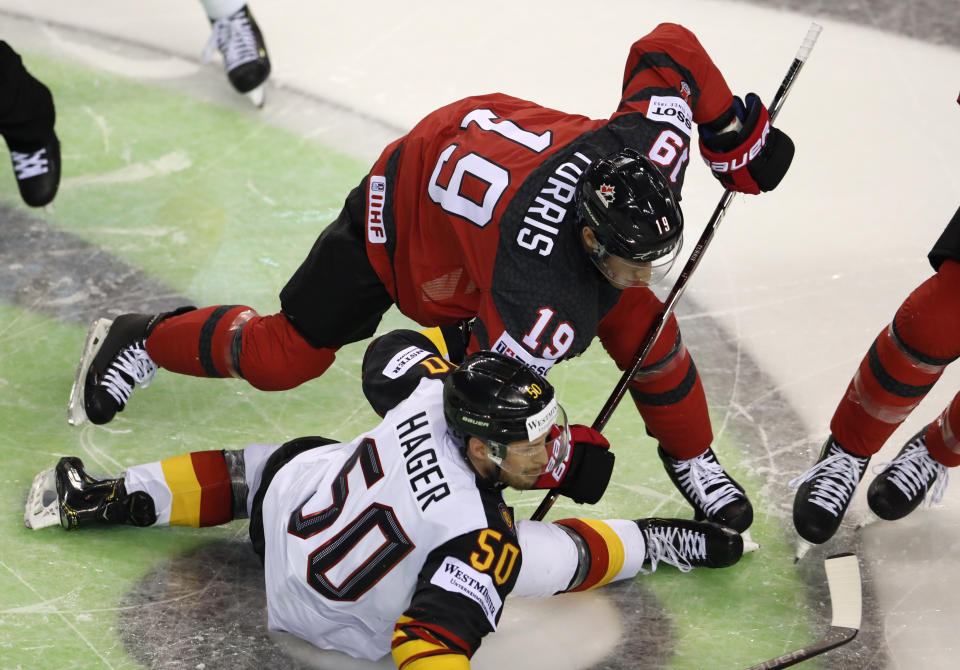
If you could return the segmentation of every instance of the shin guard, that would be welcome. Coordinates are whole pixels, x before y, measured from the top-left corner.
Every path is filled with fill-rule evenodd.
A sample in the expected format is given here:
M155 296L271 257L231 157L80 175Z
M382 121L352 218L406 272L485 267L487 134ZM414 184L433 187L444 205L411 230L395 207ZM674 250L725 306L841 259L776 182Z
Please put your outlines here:
M949 261L943 263L938 273L916 288L899 308L893 321L875 340L850 383L831 421L831 430L836 440L851 453L861 456L870 456L878 451L893 432L922 400L942 374L946 366L960 355L960 264Z
M950 467L960 466L960 393L958 393L940 416L927 427L925 434L925 443L932 458L943 465Z
M215 450L183 454L157 462L131 467L124 474L128 492L143 491L150 495L155 504L158 524L203 527L227 523L234 518L233 487L230 467L222 451Z
M653 351L651 357L654 362L641 368L630 383L629 391L645 423L648 434L654 436L666 452L677 459L685 460L701 455L710 445L713 438L704 390L695 365L677 332L673 348L662 358L654 359Z
M684 460L700 455L711 445L713 436L703 387L695 366L683 343L675 316L671 314L643 365L629 385L629 390L646 426L647 433L655 437L671 456ZM601 323L598 334L604 347L621 371L629 368L656 316L664 306L649 289L624 291L616 306Z
M580 567L565 591L569 592L589 590L611 582L636 576L642 567L645 556L644 538L633 521L582 519L573 518L559 520L554 523L566 530L582 549Z

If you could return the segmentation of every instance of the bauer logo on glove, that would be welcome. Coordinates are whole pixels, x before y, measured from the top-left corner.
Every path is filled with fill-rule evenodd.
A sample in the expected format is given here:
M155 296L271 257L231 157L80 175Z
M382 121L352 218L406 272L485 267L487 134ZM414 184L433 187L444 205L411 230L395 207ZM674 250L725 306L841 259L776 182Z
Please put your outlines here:
M700 148L702 156L714 175L727 189L752 194L773 190L780 182L791 164L794 153L793 141L783 132L771 126L768 110L754 93L746 95L746 103L736 96L729 110L715 121L700 127Z

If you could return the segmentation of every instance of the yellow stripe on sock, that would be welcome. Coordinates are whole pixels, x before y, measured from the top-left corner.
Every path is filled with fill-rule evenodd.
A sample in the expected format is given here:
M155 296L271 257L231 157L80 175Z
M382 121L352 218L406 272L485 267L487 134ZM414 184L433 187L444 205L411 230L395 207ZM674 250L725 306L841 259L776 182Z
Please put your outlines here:
M172 495L172 501L170 519L170 525L175 525L199 527L202 489L195 473L190 453L162 460L160 464L168 487Z
M619 536L609 525L602 521L593 519L578 519L600 534L604 541L608 555L608 565L604 576L592 588L604 585L613 580L623 567L625 559L625 551L623 543Z

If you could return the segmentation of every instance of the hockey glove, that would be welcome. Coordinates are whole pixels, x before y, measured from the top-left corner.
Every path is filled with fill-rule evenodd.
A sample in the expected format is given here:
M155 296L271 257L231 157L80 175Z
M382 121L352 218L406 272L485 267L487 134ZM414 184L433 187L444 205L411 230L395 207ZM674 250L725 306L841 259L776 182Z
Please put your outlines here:
M717 121L699 127L701 155L719 181L729 190L752 194L773 190L780 182L790 165L794 154L794 145L789 136L771 125L768 111L756 94L751 93L746 96L746 104L738 97L734 97L734 102L730 110Z
M566 460L558 464L550 471L540 476L532 488L541 489L550 489L557 488L560 494L570 498L577 503L594 504L600 500L610 480L614 463L614 454L609 451L609 442L597 431L587 426L575 424L570 426L570 435L571 441Z

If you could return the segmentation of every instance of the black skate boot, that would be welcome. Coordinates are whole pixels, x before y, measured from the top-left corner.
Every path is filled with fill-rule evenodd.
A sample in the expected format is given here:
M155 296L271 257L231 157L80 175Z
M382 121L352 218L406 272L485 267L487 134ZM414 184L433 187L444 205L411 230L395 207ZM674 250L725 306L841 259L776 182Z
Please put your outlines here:
M10 155L20 194L25 203L32 207L41 207L51 203L57 192L60 179L60 149L57 137L53 132L43 144L29 146L18 144L10 145Z
M204 52L204 60L210 60L214 49L218 49L222 56L229 81L238 92L248 94L253 102L259 107L263 105L263 93L262 86L270 74L271 67L263 36L248 7L245 5L227 18L211 19L212 33Z
M947 467L934 460L927 450L924 437L925 427L906 443L892 462L886 464L882 471L873 481L868 489L867 498L870 509L879 517L886 520L898 520L910 514L924 499L929 491L931 504L939 502L943 497L948 481Z
M21 59L6 43L1 43L0 50L3 54L6 95L3 100L4 122L3 136L9 149L14 172L22 200L31 207L41 207L51 203L58 190L61 168L60 145L54 128L56 115L54 103L50 90L23 67Z
M85 471L82 461L75 457L63 457L54 468L42 472L35 478L28 496L24 522L28 528L38 529L59 523L66 530L98 524L127 524L137 526L149 526L157 521L153 499L142 490L127 495L123 477L101 480L92 479Z
M659 561L676 567L682 572L688 572L697 567L720 568L728 567L738 562L743 554L743 540L739 533L729 528L707 521L696 521L677 519L650 518L636 520L645 540L645 565L649 563L651 571L655 571Z
M63 457L56 466L56 485L59 503L60 522L62 527L68 530L96 524L128 524L141 527L152 525L157 519L153 500L146 492L138 491L128 495L125 488L123 478L95 480L85 472L82 461L75 457Z
M856 456L842 448L831 435L824 443L818 461L812 468L789 482L789 486L797 488L793 508L793 521L798 534L806 541L815 544L826 542L836 533L852 499L854 493L865 472L870 457Z
M68 422L72 425L81 425L87 419L96 424L108 423L124 408L135 386L147 387L156 376L158 368L145 350L145 341L157 323L170 316L187 311L193 307L157 315L125 314L113 320L99 319L92 324L83 348L68 406Z
M742 487L724 471L710 447L700 456L686 460L679 460L668 454L663 448L658 446L658 452L669 477L695 511L695 519L699 521L705 519L733 529L741 533L746 531L752 523L753 517L752 505L746 496Z

